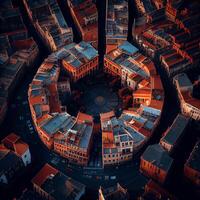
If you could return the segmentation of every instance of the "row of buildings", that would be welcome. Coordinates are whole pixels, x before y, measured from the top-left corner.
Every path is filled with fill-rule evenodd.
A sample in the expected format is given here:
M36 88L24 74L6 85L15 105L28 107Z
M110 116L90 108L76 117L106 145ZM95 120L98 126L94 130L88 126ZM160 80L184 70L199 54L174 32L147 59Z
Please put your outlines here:
M187 116L192 118L195 120L200 121L200 99L196 97L195 96L196 93L199 93L200 85L199 80L193 83L191 81L186 73L182 73L177 75L172 79L177 90L178 95L180 103L182 113Z
M148 183L145 187L145 191L142 199L149 199L153 198L160 199L175 199L159 184L165 184L172 180L172 174L174 173L176 160L180 153L185 138L186 138L190 131L189 127L191 123L191 119L198 121L200 116L199 107L199 80L194 73L193 68L199 68L199 55L200 51L199 44L200 40L199 29L199 22L200 16L198 10L199 10L199 6L198 2L191 2L188 4L180 0L176 1L170 0L166 1L152 0L136 0L137 7L142 16L146 18L146 25L142 31L139 31L140 27L136 25L133 30L133 36L135 37L136 41L145 52L145 53L156 61L160 63L167 73L169 77L173 78L173 83L176 87L182 114L178 114L171 126L164 132L160 140L159 144L149 145L141 157L140 168L142 173L152 179ZM187 178L190 182L199 187L199 176L200 172L199 167L199 142L198 140L184 165L183 176ZM189 69L191 77L186 73Z
M96 50L88 43L83 41L78 44L72 43L51 54L42 64L39 68L29 87L28 96L32 118L36 129L43 143L50 149L52 149L64 157L75 163L82 165L87 165L89 158L93 135L93 127L94 125L92 116L79 112L77 117L71 116L66 112L66 108L62 106L59 97L60 88L64 88L65 83L58 81L61 69L67 71L70 76L72 81L75 81L89 74L97 68L98 64L98 55Z
M174 166L174 162L175 156L177 153L177 148L181 146L180 145L184 138L187 133L190 121L190 119L180 114L178 114L171 126L164 132L159 144L149 145L141 157L140 168L140 169L144 174L158 182L162 184L163 184L170 180L170 176L172 173Z
M191 81L186 72L191 69L195 68L199 69L199 62L200 48L199 44L200 40L199 27L200 15L197 10L200 8L198 2L192 2L188 5L184 4L184 2L180 0L181 1L167 1L164 6L165 12L165 19L161 20L156 23L152 24L140 35L136 35L136 39L138 43L149 56L159 61L166 71L169 77L174 77L173 82L177 90L179 100L181 108L182 114L192 118L195 120L199 121L200 115L199 109L200 107L199 103L200 101L198 95L194 95L199 91L199 80L193 80Z
M68 199L73 200L79 200L85 193L85 189L86 189L85 185L82 184L68 176L67 176L63 173L51 165L47 163L42 166L42 167L31 180L31 183L28 188L25 188L21 193L19 197L16 197L13 199L18 200L25 200L29 199L38 200L44 200L48 199L59 200L64 200ZM18 161L13 159L15 158L10 156L13 162L12 167L16 164L15 167L15 173L19 173L18 172L19 163L15 163ZM11 172L11 166L10 168L10 174Z
M115 47L119 45L123 42L127 40L128 32L128 1L124 0L106 0L106 25L105 23L106 31L106 38L107 50L111 48Z
M61 11L57 0L23 0L24 5L29 18L29 19L40 37L49 49L51 51L55 51L59 49L66 44L70 44L73 40L73 32L71 27L69 27ZM66 3L72 17L75 25L83 41L90 42L97 46L98 38L98 13L95 1L89 0L84 1L80 0L68 0L64 3ZM128 30L128 0L106 0L106 41L108 49L115 47L123 42L127 40Z
M170 181L172 173L174 169L174 163L177 158L178 148L180 152L180 147L183 143L184 139L189 131L190 123L191 119L179 113L176 118L170 127L164 132L162 137L160 140L159 144L149 145L141 157L140 168L141 172L161 184L164 184ZM199 140L197 140L196 144L191 152L184 165L184 172L183 170L184 175L190 182L199 187L200 185L200 180L199 151L200 147L199 144Z
M37 199L38 200L51 199L60 200L64 200L68 199L73 200L77 200L81 199L84 195L86 190L86 186L83 184L67 176L60 171L49 164L46 163L34 177L33 176L32 183L32 188L30 189L25 189L17 200ZM123 188L118 182L116 185L111 187L107 188L100 187L98 193L98 200L112 200L110 199L119 200L126 200L130 199L127 189Z
M94 2L95 1L89 0L84 1L78 0L67 0L66 3L67 3L74 21L77 28L82 38L82 40L89 42L93 42L94 43L98 41L98 14L96 6Z
M17 175L23 173L23 171L30 163L31 165L31 156L28 144L22 141L22 139L17 135L13 133L11 133L2 140L0 146L0 184L1 186L5 186L13 182Z
M36 128L43 142L50 149L54 149L56 152L72 161L82 165L87 165L92 141L93 127L93 117L82 113L78 114L76 118L66 113L66 109L61 104L59 98L59 85L61 84L58 80L61 68L67 71L72 83L94 72L98 66L98 55L96 50L88 43L83 41L78 44L72 43L51 54L44 62L39 69L32 82L29 88L29 101L32 117ZM157 73L153 62L139 52L137 48L126 41L115 49L109 52L104 59L104 72L120 77L123 86L127 86L133 90L133 106L139 108L135 111L131 108L123 113L119 118L116 118L114 112L104 113L100 113L102 134L102 141L103 147L102 151L103 165L117 164L132 159L133 154L150 138L159 121L162 111L164 96L163 88L160 78Z
M118 164L125 161L131 160L133 156L147 141L152 135L159 122L162 111L164 100L164 93L161 81L159 76L152 61L140 53L137 48L128 42L126 41L106 54L104 60L104 70L105 72L121 78L122 85L132 89L133 93L133 107L131 107L127 110L124 110L120 117L116 117L114 112L102 113L100 114L102 135L102 154L103 164L106 165Z
M36 0L38 1L30 0L23 0L24 5L29 18L29 19L36 30L38 35L43 41L50 51L55 51L59 49L63 46L67 44L69 44L73 42L73 35L72 28L68 26L68 25L65 20L58 4L57 0Z
M81 113L77 114L77 118L71 116L65 112L66 108L61 105L59 98L60 85L65 85L58 81L60 70L60 66L66 70L71 80L75 82L81 78L93 73L98 67L98 58L97 51L88 43L83 41L78 44L71 43L67 45L63 42L63 47L53 48L55 52L47 58L38 71L29 89L29 102L34 123L39 134L43 142L51 149L53 149L61 155L83 165L87 165L91 143L93 124L93 120L91 116ZM119 138L120 144L113 150L109 148L103 150L103 157L107 163L105 164L119 163L131 159L133 154L151 135L158 122L161 114L164 96L163 91L162 84L153 64L149 59L138 52L138 49L126 41L122 43L126 39L128 23L128 18L127 14L128 8L128 3L123 1L107 2L107 6L111 10L108 12L111 19L107 21L114 22L116 17L122 21L117 22L116 27L112 24L113 30L121 26L127 30L123 32L123 40L117 41L115 45L119 44L116 49L112 50L106 55L104 71L119 76L122 80L122 84L129 87L135 91L133 96L134 100L134 105L140 106L140 104L144 104L137 112L127 113L124 112L120 119L114 119L114 113L112 113L112 122L116 122L111 126L116 130L114 135ZM29 1L24 3L29 11L29 17L38 22L45 22L55 11L56 2L41 1L41 3ZM78 25L81 32L85 32L83 26L92 28L97 19L95 16L93 20L91 16L83 17L85 12L85 7L92 12L96 12L90 1L82 3L74 1L68 1L69 6L73 17L77 23L84 19L84 26ZM87 34L82 34L83 39L91 41L91 37L87 35L92 32L89 30ZM102 127L109 123L110 118L105 120L102 113ZM112 150L116 151L113 159ZM130 120L132 124L126 127ZM114 67L119 68L115 72ZM122 20L118 15L123 16ZM108 132L112 132L111 127ZM105 151L109 155L104 155ZM40 13L41 9L45 11ZM102 138L107 137L104 134ZM82 141L81 138L85 140L87 141Z
M197 10L199 10L199 6L198 2L192 2L189 6L184 6L183 1L168 1L164 9L165 10L164 15L165 18L154 23L149 25L141 34L137 34L133 33L135 38L138 43L148 55L159 60L161 64L165 69L169 76L172 77L177 74L184 72L192 68L198 67L200 51L199 44L200 40L199 27L200 15Z
M39 172L35 176L32 180L33 190L25 190L21 196L18 200L22 200L30 198L37 199L73 199L77 200L81 198L85 193L86 186L82 184L69 177L65 175L57 169L52 166L46 163ZM143 195L139 199L177 199L172 195L160 185L151 179L145 186ZM198 165L199 141L195 146L188 160L185 165L184 170L185 176L192 180L195 184L199 185L199 170ZM120 199L126 200L130 199L127 189L123 188L120 184L116 184L118 185L108 188L104 188L100 187L98 197L99 200ZM164 164L165 166L165 170L169 169L173 162L167 154L163 150L160 145L150 146L149 151L151 148L151 154L142 156L149 158L155 156L151 159L159 158L159 153L163 156L160 156L160 171L158 170L157 178L163 176ZM159 163L157 159L152 162L154 166ZM180 116L177 117L180 118Z
M106 21L106 37L107 49L112 48L127 40L128 30L128 1L124 0L106 0L106 17L105 15ZM96 6L94 2L95 1L89 0L83 1L71 0L67 0L67 3L76 26L83 40L88 42L89 41L95 43L98 41L98 14Z
M39 194L39 196L45 199L54 199L65 200L67 199L78 200L84 195L85 191L85 185L82 184L67 176L55 168L48 164L45 164L32 180L33 188L33 192L37 193L32 195L36 196L36 194Z
M156 22L164 19L165 8L167 1L168 0L136 0L134 1L137 9L138 13L140 19L143 18L143 21L149 23L154 23Z
M33 65L37 59L39 52L38 46L34 40L29 34L28 30L26 28L19 9L20 8L14 7L11 0L7 0L5 1L1 1L0 4L1 19L0 22L1 31L0 36L0 123L2 123L6 113L8 104L18 83L20 81L27 70L33 67Z

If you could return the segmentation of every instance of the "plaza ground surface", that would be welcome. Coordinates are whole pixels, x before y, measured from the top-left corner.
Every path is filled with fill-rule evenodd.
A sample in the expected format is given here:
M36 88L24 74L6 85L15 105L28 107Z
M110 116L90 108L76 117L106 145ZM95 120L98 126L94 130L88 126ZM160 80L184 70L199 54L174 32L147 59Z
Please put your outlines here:
M87 77L82 80L80 80L74 85L72 84L72 96L70 101L67 101L66 105L68 109L67 109L70 114L76 116L79 110L83 112L93 116L95 122L99 122L100 120L100 113L103 113L108 112L113 110L118 114L121 109L121 100L118 96L118 91L121 87L120 85L111 87L110 84L111 82L114 78L102 72L99 72L98 74ZM75 96L80 96L76 99L75 101Z

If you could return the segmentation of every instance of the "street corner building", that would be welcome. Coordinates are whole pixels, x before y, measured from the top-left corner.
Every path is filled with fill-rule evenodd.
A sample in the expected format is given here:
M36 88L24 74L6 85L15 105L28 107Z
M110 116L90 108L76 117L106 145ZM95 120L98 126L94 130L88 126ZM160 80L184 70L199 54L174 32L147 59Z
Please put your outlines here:
M85 192L85 186L69 177L66 176L58 170L48 164L45 164L32 180L33 186L34 191L40 195L42 197L46 199L55 199L64 200L68 199L79 200L81 197Z

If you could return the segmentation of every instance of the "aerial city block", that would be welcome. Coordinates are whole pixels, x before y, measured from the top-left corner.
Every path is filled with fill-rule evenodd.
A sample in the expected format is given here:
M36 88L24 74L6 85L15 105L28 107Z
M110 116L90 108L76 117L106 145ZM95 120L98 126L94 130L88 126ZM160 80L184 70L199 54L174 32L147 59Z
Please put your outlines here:
M200 200L200 0L0 0L0 200Z

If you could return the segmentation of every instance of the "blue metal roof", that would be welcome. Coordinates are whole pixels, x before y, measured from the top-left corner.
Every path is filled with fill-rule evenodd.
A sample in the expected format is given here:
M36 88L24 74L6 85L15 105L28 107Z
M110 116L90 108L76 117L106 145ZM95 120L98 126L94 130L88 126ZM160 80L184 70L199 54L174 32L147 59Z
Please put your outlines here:
M127 41L124 42L124 43L119 46L119 50L120 49L130 54L133 54L137 52L139 50L137 48Z

